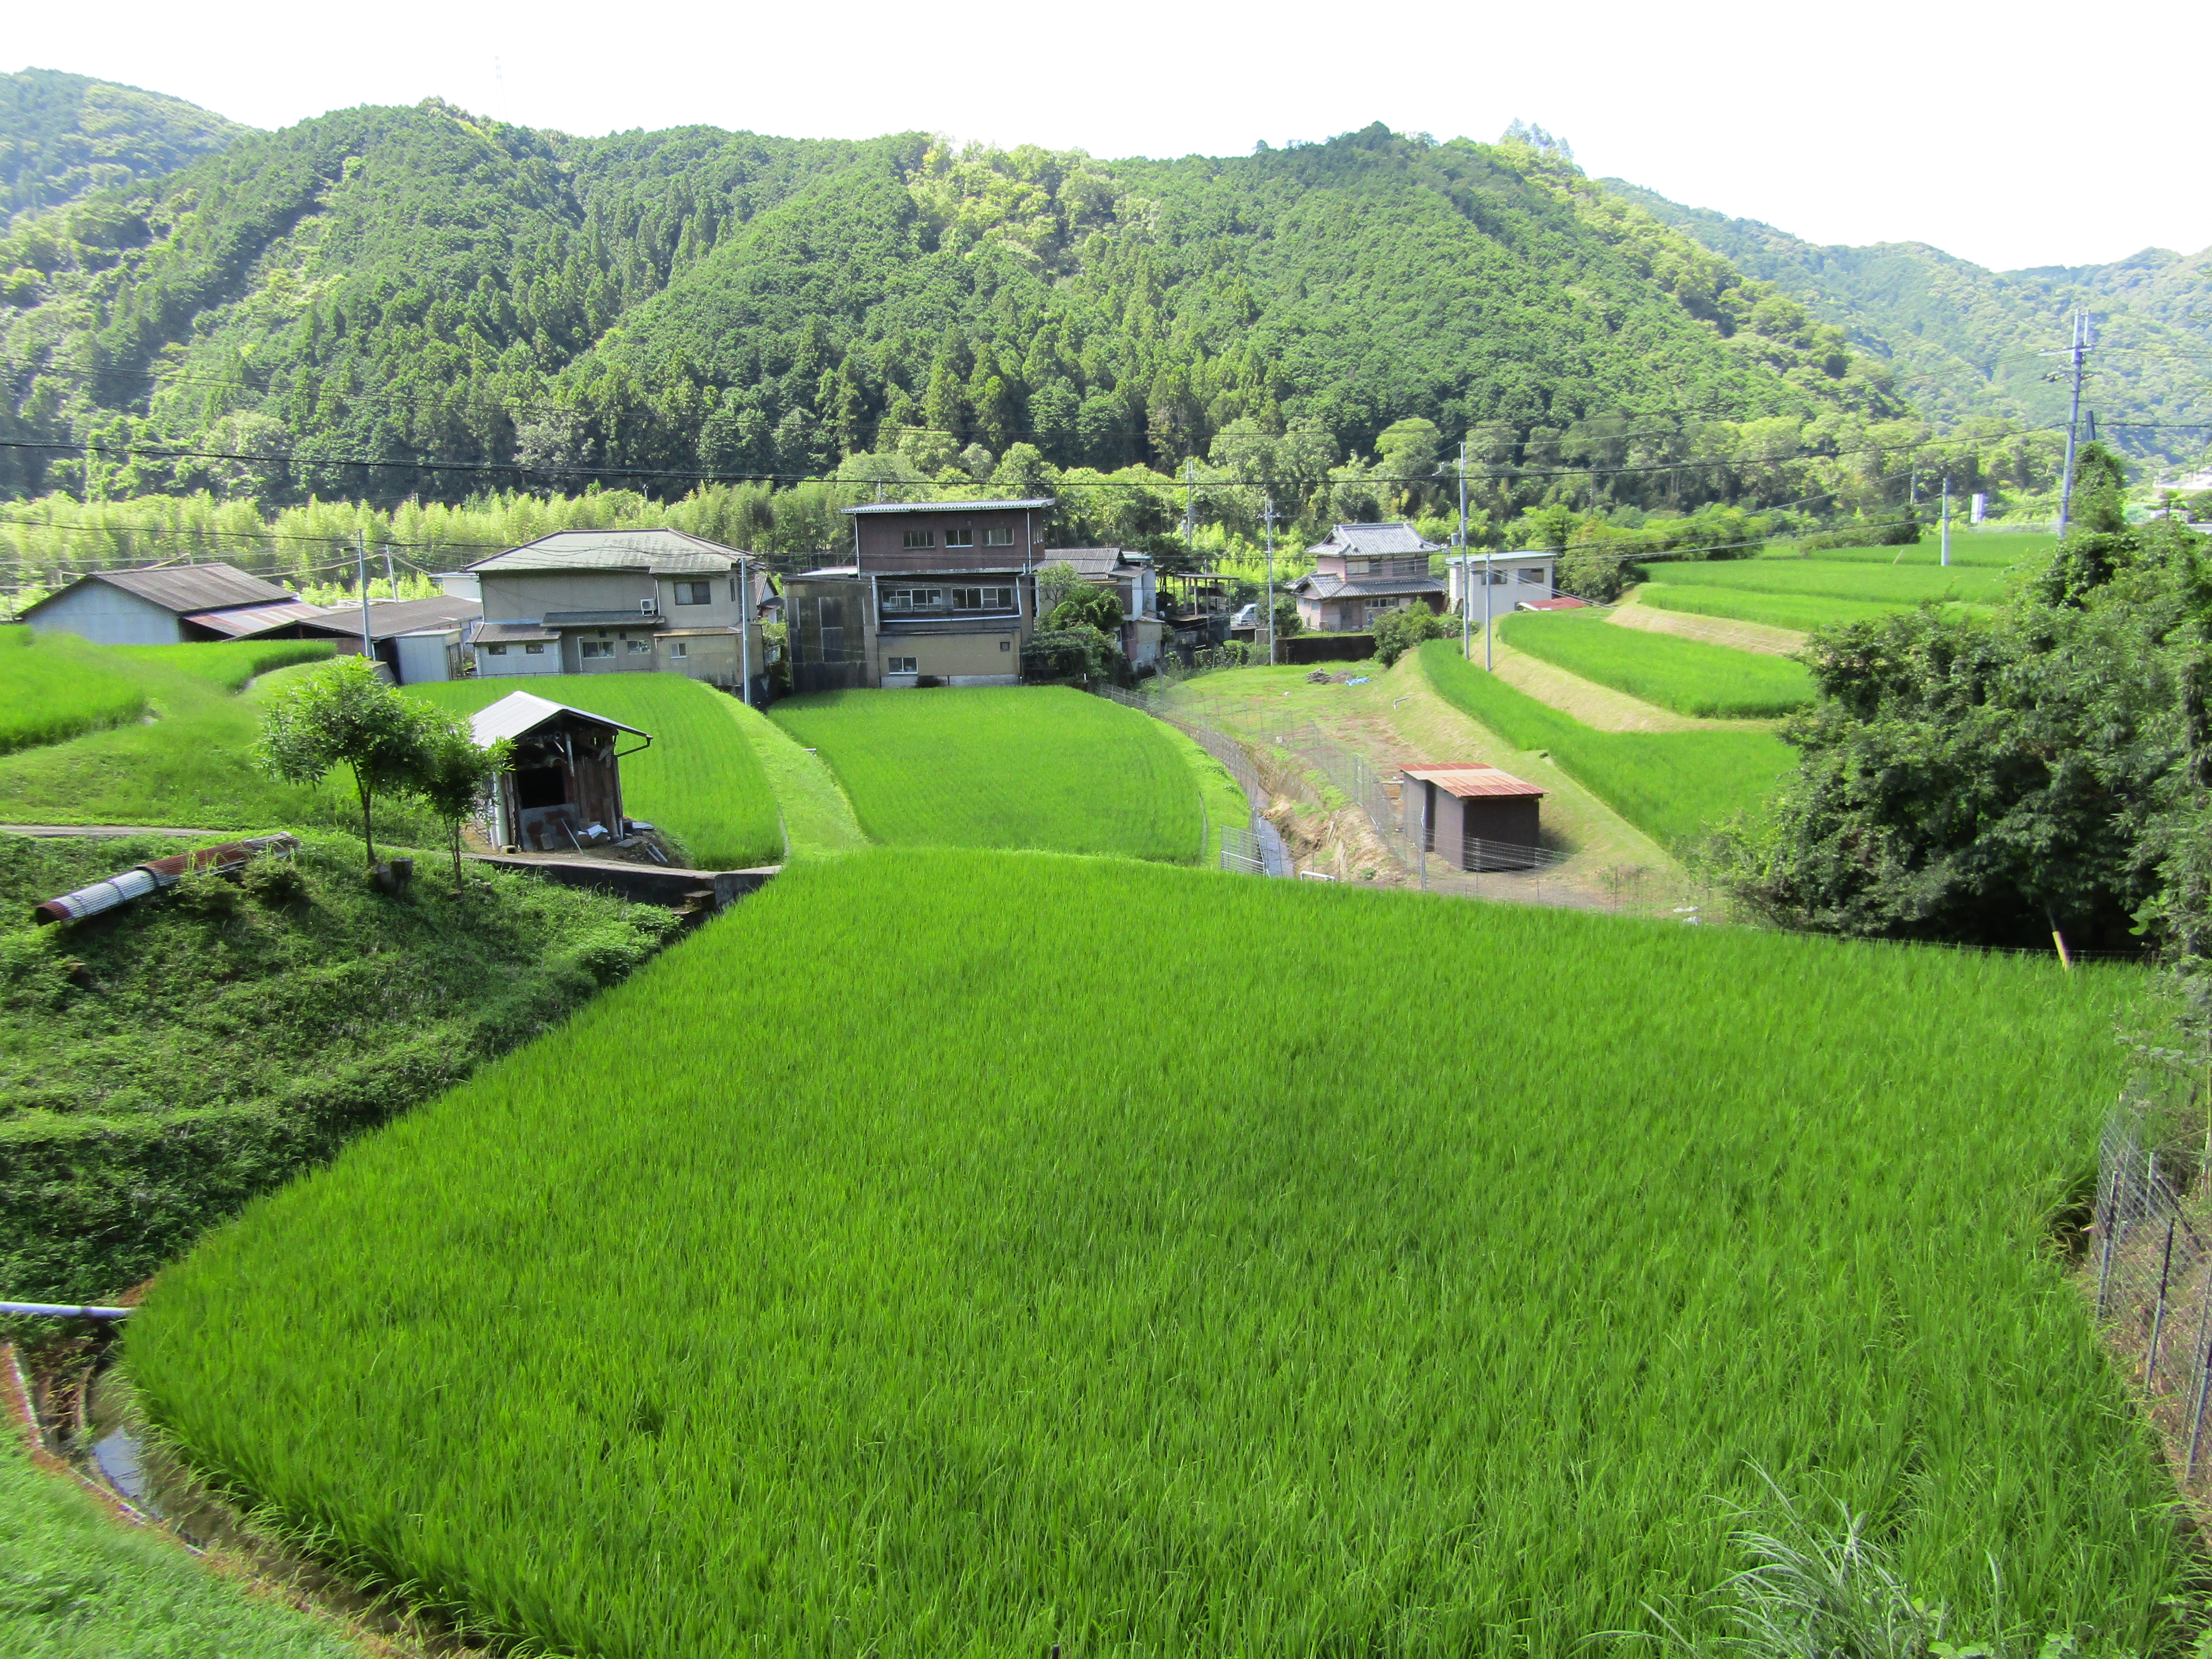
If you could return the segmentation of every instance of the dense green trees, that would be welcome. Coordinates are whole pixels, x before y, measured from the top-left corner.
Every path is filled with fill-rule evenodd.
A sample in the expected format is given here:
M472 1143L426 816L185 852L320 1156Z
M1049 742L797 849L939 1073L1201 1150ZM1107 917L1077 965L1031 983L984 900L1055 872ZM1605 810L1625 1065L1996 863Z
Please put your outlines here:
M0 76L0 229L15 216L63 205L96 191L112 191L161 177L228 143L248 130L183 100L78 75L29 68Z
M453 501L487 479L444 467L514 467L497 481L571 492L594 477L673 499L708 474L818 477L858 453L901 454L923 478L983 481L1024 445L1042 466L1110 474L1212 459L1304 507L1330 469L1369 457L1350 494L1380 512L1437 507L1443 494L1425 480L1471 428L1486 459L1603 462L1665 428L1680 450L1703 421L1894 413L1879 374L1782 300L1529 144L1434 143L1372 128L1327 143L1224 161L1105 162L1035 149L952 151L916 135L856 143L803 143L694 129L581 142L480 120L434 100L414 109L357 109L244 139L163 180L28 218L0 241L0 358L11 382L0 437L63 447L4 451L0 490L112 495L198 489L282 503L313 495ZM89 440L108 447L88 468L67 447Z
M2055 925L2078 945L2127 948L2141 931L2206 957L2212 829L2212 725L2205 713L2212 678L2212 562L2205 539L2166 521L2126 529L2113 516L2081 529L2055 554L2050 570L1996 617L1946 621L1933 611L1818 633L1807 656L1823 700L1785 728L1803 761L1777 796L1768 823L1730 836L1722 857L1741 894L1790 925L1880 937L1920 937L1996 945L2045 944Z

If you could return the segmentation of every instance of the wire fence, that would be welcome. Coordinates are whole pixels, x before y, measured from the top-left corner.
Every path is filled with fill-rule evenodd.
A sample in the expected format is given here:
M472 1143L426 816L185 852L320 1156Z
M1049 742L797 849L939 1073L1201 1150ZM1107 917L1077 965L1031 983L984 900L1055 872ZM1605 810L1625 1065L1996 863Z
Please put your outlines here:
M1093 687L1097 694L1176 726L1224 766L1243 790L1250 818L1247 826L1220 825L1219 865L1223 869L1242 873L1288 878L1292 872L1291 857L1279 833L1264 815L1274 792L1243 744L1213 726L1169 714L1156 700L1104 684Z
M2206 1227L2212 1196L2202 1183L2203 1163L2169 1144L2162 1152L2142 1103L2131 1103L2112 1114L2103 1132L2092 1237L2096 1316L2110 1343L2127 1366L2142 1407L2164 1443L2171 1471L2186 1494L2202 1498L2212 1493L2212 1444L2208 1444L2207 1399L2212 1397L2212 1233Z

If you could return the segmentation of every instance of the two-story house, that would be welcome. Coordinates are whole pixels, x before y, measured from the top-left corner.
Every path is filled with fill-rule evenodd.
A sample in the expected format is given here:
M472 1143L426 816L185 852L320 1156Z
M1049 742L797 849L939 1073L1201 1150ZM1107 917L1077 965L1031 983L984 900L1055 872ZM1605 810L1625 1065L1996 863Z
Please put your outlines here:
M734 690L749 660L756 702L766 693L767 659L757 619L763 591L771 580L755 561L749 567L753 592L740 592L740 552L679 531L660 528L558 532L466 567L480 593L483 620L472 641L477 672L483 677L633 672L676 672Z
M1479 618L1486 606L1493 615L1504 615L1521 607L1548 604L1555 599L1557 555L1547 550L1523 550L1453 555L1446 559L1449 609L1458 611L1463 586L1472 595L1471 613ZM1486 599L1483 591L1486 577L1492 591Z
M854 562L808 570L786 582L785 612L792 652L793 690L802 691L863 687L912 687L926 678L954 685L1018 684L1023 645L1036 630L1035 569L1048 559L1036 538L1054 500L1037 499L868 504L845 508L854 523Z
M1334 525L1325 541L1308 550L1316 564L1314 573L1290 585L1305 628L1316 632L1363 632L1387 612L1418 605L1440 613L1444 608L1446 584L1430 574L1429 557L1443 549L1423 538L1408 522Z

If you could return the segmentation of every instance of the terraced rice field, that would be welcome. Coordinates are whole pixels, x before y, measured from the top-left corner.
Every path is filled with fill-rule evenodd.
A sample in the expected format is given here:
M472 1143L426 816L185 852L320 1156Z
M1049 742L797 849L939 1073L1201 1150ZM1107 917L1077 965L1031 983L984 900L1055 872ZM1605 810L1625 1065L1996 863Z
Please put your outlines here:
M1812 557L1656 563L1646 568L1654 580L1671 587L1715 588L1790 598L1817 598L1909 606L1924 601L1989 604L2001 600L2010 586L2012 576L2002 568L1905 566Z
M2124 1053L2109 1040L2133 972L1655 923L1047 855L927 849L865 852L800 866L552 1033L258 1206L160 1278L127 1333L125 1363L159 1422L198 1462L359 1565L543 1651L672 1659L735 1654L1574 1654L1604 1631L1715 1632L1707 1592L1745 1564L1727 1535L1766 1470L1796 1494L1865 1511L1917 1594L1950 1604L1955 1636L2096 1628L2118 1649L2148 1650L2196 1562L2048 1231L2082 1182ZM1528 1008L1534 963L1547 1010L1603 1009L1606 1041L1571 1040L1559 1016L1488 1019L1473 1070L1444 1038L1477 1009Z
M805 746L817 749L834 769L869 837L880 843L1036 849L1193 862L1212 841L1193 763L1175 736L1147 715L1065 687L832 692L793 698L775 704L771 717Z
M0 754L57 742L138 718L147 705L147 691L142 681L104 652L66 634L35 633L25 625L0 626Z
M1879 621L1908 607L1897 604L1756 592L1741 588L1679 585L1653 580L1635 589L1637 602L1660 610L1754 623L1803 632L1858 621Z
M1437 641L1421 647L1420 666L1441 696L1517 749L1546 750L1554 762L1616 811L1664 846L1678 846L1711 831L1741 812L1758 812L1778 777L1796 765L1796 750L1768 730L1728 727L1683 732L1600 732L1518 690L1460 657L1457 641Z
M696 868L744 868L778 862L785 854L776 800L769 776L740 723L746 712L735 699L705 684L673 674L639 673L482 678L408 687L409 692L458 712L470 714L518 690L606 716L652 734L651 746L624 755L621 763L625 811L672 834Z
M1499 626L1499 636L1518 649L1578 676L1683 714L1705 718L1778 717L1814 700L1811 678L1802 665L1782 658L1616 626L1597 612L1516 613Z

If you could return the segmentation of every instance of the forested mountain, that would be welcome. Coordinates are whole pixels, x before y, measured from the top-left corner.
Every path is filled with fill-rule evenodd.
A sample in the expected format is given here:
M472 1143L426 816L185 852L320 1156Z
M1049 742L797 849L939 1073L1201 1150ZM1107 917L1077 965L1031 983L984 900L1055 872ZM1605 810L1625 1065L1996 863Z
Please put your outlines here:
M494 482L574 489L592 477L679 495L702 475L817 475L859 451L898 448L932 476L956 457L1032 443L1044 463L1107 468L1211 455L1225 429L1304 447L1323 468L1409 417L1475 437L1492 459L1597 460L1629 444L1688 455L1701 420L1876 418L1899 411L1884 371L1790 301L1534 148L1404 138L1377 126L1323 143L1227 160L1108 161L1035 149L948 152L917 134L856 143L787 141L698 129L585 141L484 121L434 100L415 108L350 110L235 143L168 177L24 219L0 243L0 370L9 380L0 489L19 496L46 489L451 500ZM88 480L74 447L91 439L104 458Z
M2039 425L2064 420L2068 390L2045 377L2057 361L2038 354L2068 344L2072 311L2086 307L2095 318L2100 349L2086 402L2123 448L2140 456L2189 461L2204 454L2212 425L2191 428L2172 423L2212 421L2203 370L2212 356L2212 248L2188 257L2154 248L2108 265L1995 272L1918 242L1856 246L1816 246L1764 223L1681 205L1620 179L1605 179L1606 188L1694 239L1748 276L1776 284L1825 321L1845 328L1854 345L1891 363L1899 391L1929 416L1950 423L1977 415L1996 415Z
M126 86L58 71L33 69L0 76L0 228L18 214L58 206L94 191L121 189L160 177L226 145L248 130L183 100Z

